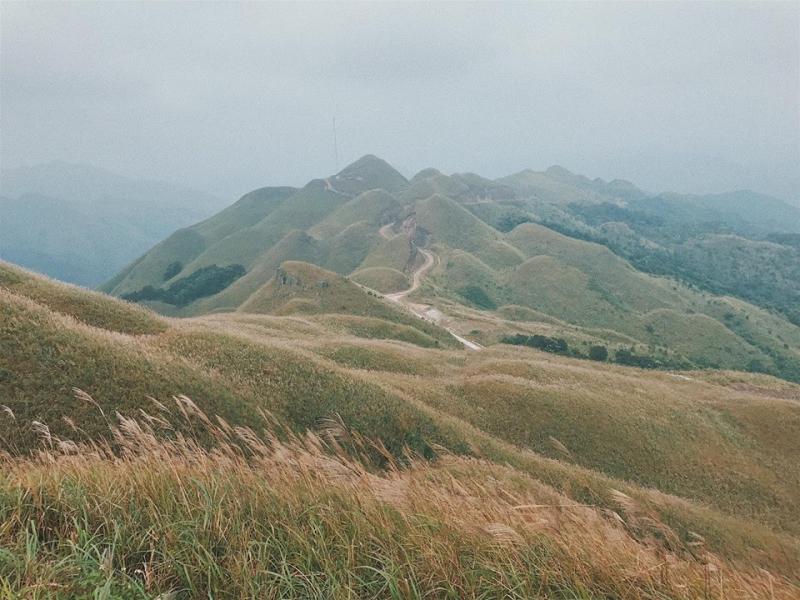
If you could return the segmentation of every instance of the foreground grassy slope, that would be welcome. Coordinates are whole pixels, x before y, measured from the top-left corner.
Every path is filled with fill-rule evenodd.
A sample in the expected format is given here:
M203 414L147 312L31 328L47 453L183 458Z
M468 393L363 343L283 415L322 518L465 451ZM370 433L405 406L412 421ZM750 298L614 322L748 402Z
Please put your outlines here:
M0 510L7 517L0 532L0 584L4 594L38 597L41 589L57 589L62 596L146 598L180 597L321 598L618 598L622 600L646 598L794 598L799 588L766 572L737 569L707 551L699 536L688 546L630 496L617 491L617 517L577 503L518 471L481 461L446 456L434 465L418 459L381 471L357 456L370 445L334 420L320 436L311 433L279 443L272 433L237 432L224 423L217 426L189 403L183 414L215 439L213 454L186 442L159 441L144 418L113 429L121 457L116 458L110 448L70 446L68 450L47 449L36 458L4 460L0 484ZM75 510L88 505L102 510Z
M119 301L100 293L91 292L73 285L63 284L5 262L0 261L0 287L5 291L40 304L53 312L71 317L82 323L109 331L127 334L150 334L164 332L167 328L166 322L152 312L136 305Z
M5 412L0 418L2 444L16 454L36 445L34 421L47 424L49 433L78 441L104 435L116 412L161 411L148 397L168 404L172 395L186 394L205 412L222 416L229 424L259 426L264 408L295 431L319 427L325 418L339 415L347 427L381 440L392 453L401 454L404 445L429 458L450 451L508 465L514 479L531 477L576 501L603 510L619 510L614 490L620 490L669 527L682 545L696 540L691 532L704 536L706 547L724 562L747 572L757 565L788 577L800 571L798 536L799 457L795 441L800 433L800 387L766 377L741 374L689 372L679 376L578 361L501 345L474 354L459 350L428 349L407 342L367 339L373 333L330 313L277 316L240 313L177 321L151 316L153 331L124 333L110 322L105 329L89 324L92 303L71 302L68 316L51 301L61 294L60 287L39 279L37 290L4 283L0 292L0 387L14 419ZM122 315L148 313L118 301L74 291L105 303ZM597 595L606 589L581 577L576 579ZM76 386L92 395L94 403L72 395ZM372 326L398 326L373 316ZM189 434L194 427L178 421L175 426ZM171 419L182 412L176 407L163 415Z
M210 331L173 328L156 337L126 336L87 326L4 290L1 298L3 313L3 353L0 362L4 402L21 422L39 421L49 424L53 434L71 434L71 425L60 419L66 414L80 427L81 436L94 437L104 430L104 420L92 405L72 398L72 386L94 391L105 414L113 415L116 410L131 411L146 404L148 397L165 398L174 393L189 393L198 405L233 422L246 423L257 416L259 409L267 409L306 428L314 425L316 419L337 412L362 421L367 429L386 430L388 446L398 449L405 443L424 451L420 435L435 435L433 421L373 384L353 381L323 364L311 361L301 352L291 352L286 344L268 348ZM25 449L27 431L6 420L0 427L5 444L11 449ZM279 366L274 379L268 376L270 363ZM222 362L228 365L220 370L212 365Z

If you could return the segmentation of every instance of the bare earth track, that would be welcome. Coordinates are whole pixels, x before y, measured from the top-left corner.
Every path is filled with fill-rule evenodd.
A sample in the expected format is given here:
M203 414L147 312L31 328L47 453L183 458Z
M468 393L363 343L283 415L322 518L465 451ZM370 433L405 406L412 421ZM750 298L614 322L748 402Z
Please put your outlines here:
M423 255L425 259L423 263L412 272L412 285L405 290L388 294L384 294L384 297L394 302L401 303L405 305L411 312L420 318L428 320L427 312L430 308L419 305L413 305L406 301L406 297L419 288L423 278L434 265L435 263L434 255L430 252L415 245L413 246ZM454 332L449 327L445 329L457 340L470 350L481 350L483 347L460 336ZM386 239L392 239L393 236L391 230L394 224L390 223L379 228L380 235Z
M422 278L434 265L434 258L432 254L426 250L419 248L416 249L425 257L425 261L412 273L412 285L405 290L384 295L385 297L393 301L398 302L403 298L410 294L420 287Z

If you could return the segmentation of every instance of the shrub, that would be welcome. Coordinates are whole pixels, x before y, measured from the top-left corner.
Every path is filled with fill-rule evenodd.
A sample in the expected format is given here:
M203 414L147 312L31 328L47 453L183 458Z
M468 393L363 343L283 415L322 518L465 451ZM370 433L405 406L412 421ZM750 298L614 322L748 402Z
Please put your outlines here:
M501 342L516 345L524 345L536 348L548 352L559 354L569 354L569 347L567 342L562 338L554 338L542 335L527 336L519 333L512 336L507 336L502 338Z
M477 307L485 309L496 309L496 303L491 299L483 288L472 285L459 290L459 294L466 300Z
M614 361L620 364L642 368L650 369L654 369L662 366L659 362L648 356L636 355L632 350L626 349L621 349L616 351Z
M607 361L609 353L606 347L601 345L592 345L589 350L589 359L597 361Z
M241 264L233 264L222 268L214 264L197 270L188 276L175 281L166 289L155 288L150 285L145 286L140 290L124 295L124 299L137 302L150 300L159 301L178 306L184 306L199 298L210 296L223 290L246 272Z
M519 225L524 223L533 222L533 218L528 214L520 211L509 211L501 216L497 225L497 229L502 232L510 232Z
M173 278L176 275L183 269L183 264L179 261L174 261L168 265L163 275L163 282Z

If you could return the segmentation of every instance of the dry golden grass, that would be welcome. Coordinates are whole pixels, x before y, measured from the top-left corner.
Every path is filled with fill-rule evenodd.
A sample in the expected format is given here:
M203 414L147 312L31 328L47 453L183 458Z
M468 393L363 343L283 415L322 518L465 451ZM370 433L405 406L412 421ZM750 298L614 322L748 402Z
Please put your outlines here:
M621 491L612 491L616 511L580 504L511 467L445 453L433 464L409 452L398 458L333 418L323 423L317 432L293 433L265 412L258 427L235 426L204 414L188 397L175 397L170 408L156 401L134 419L118 414L111 418L106 440L79 444L51 434L45 424L35 426L42 446L29 457L4 457L0 486L0 595L7 597L169 597L332 598L460 598L779 599L797 598L800 590L785 579L762 569L742 570L711 554L698 533L685 543L657 515ZM178 434L165 415L173 412L207 441ZM77 391L81 401L97 406L89 394Z
M148 395L163 400L185 392L208 414L221 414L233 427L257 422L260 409L269 409L297 433L318 425L323 418L339 413L350 428L380 440L398 457L406 444L429 457L443 454L442 446L455 453L419 471L432 478L446 465L462 464L492 470L494 479L523 480L532 497L524 503L547 504L535 485L573 503L590 505L600 516L619 511L617 490L629 497L651 518L668 525L685 547L701 534L707 550L735 572L751 573L763 568L797 582L800 571L798 439L798 387L769 377L727 372L663 373L569 359L524 348L496 346L478 353L426 348L405 342L371 339L344 332L338 316L318 315L299 317L217 314L189 320L157 319L162 331L136 335L88 323L80 302L61 313L23 286L0 292L0 390L17 421L0 411L0 434L17 445L17 456L30 448L32 420L47 426L52 435L85 441L101 436L108 426L92 404L72 398L71 386L87 389L111 421L118 412L133 415ZM84 498L69 495L86 488L67 479L60 494L73 503L56 505L71 517ZM487 526L500 537L514 538L506 526L519 533L513 522L494 520ZM112 478L113 467L102 461L90 467L97 477ZM44 464L23 463L43 482L50 477ZM598 596L573 585L561 594L569 598ZM477 541L466 537L456 545L468 556ZM122 488L131 497L135 480L119 475ZM400 534L390 529L384 544L404 542ZM67 415L86 435L75 434L61 416ZM185 436L193 432L182 419L173 426ZM179 550L183 560L195 560L188 545ZM478 567L469 563L460 577L472 577ZM84 506L115 506L93 497ZM246 486L235 484L232 495L248 494ZM377 523L369 535L382 539ZM16 558L2 568L20 568ZM110 520L91 527L113 528ZM347 495L340 506L350 506L353 498ZM166 475L153 466L154 478Z

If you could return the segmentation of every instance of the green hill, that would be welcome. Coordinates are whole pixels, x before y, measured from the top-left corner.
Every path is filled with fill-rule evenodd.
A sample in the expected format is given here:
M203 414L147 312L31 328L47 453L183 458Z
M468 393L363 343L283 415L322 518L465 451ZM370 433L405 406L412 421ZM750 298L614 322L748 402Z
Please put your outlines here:
M554 215L551 225L564 232L604 244L640 269L656 274L671 276L714 293L734 295L761 306L780 311L797 325L800 320L797 309L800 292L800 278L797 273L800 255L796 246L774 242L800 234L800 210L779 200L747 191L705 196L682 196L671 194L642 198L622 204L569 205L570 214Z
M393 268L383 267L368 267L357 270L350 276L351 280L365 286L383 293L388 293L401 291L410 287L411 283L406 275L401 271Z
M280 265L271 279L240 305L238 312L253 314L266 313L280 315L303 314L327 314L356 315L395 323L418 330L429 339L428 345L454 346L454 341L446 332L406 312L396 305L382 298L377 297L339 274L325 270L306 262L288 261Z
M499 179L498 182L509 187L524 197L532 197L539 201L552 202L559 204L578 203L597 203L638 198L645 194L627 181L617 180L607 183L600 179L592 180L583 176L573 174L561 166L552 166L542 173L530 169Z
M373 155L365 155L332 177L326 180L332 188L340 193L352 196L374 189L382 189L390 193L398 192L404 189L408 183L406 178L385 161Z
M638 355L642 364L759 370L800 382L800 329L788 320L796 318L796 248L752 238L783 219L788 228L792 210L773 200L746 193L715 197L651 197L626 181L591 179L554 167L539 173L530 171L493 181L468 173L448 176L429 168L408 181L378 157L366 156L331 177L312 181L303 188L264 188L251 193L218 215L172 235L102 288L116 295L139 300L170 316L192 316L239 309L269 282L284 261L303 261L340 274L381 293L401 295L408 289L415 310L487 345L515 335L542 335L580 342L568 352L588 357L589 344ZM527 308L530 319L505 319L504 307ZM739 303L735 311L718 309L731 296L758 304ZM765 216L756 219L749 203L763 203ZM737 228L738 235L719 233L720 227ZM724 207L725 197L731 201L729 213ZM776 311L768 319L762 309Z
M392 195L382 190L371 190L360 195L347 202L336 211L310 229L311 234L321 238L327 238L341 233L349 227L360 222L364 222L377 227L395 221L398 217L403 205Z

